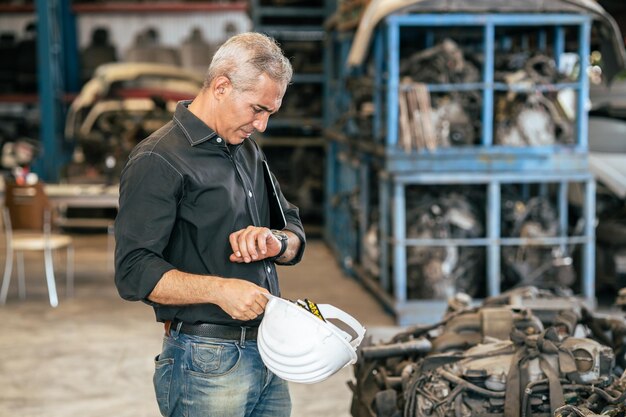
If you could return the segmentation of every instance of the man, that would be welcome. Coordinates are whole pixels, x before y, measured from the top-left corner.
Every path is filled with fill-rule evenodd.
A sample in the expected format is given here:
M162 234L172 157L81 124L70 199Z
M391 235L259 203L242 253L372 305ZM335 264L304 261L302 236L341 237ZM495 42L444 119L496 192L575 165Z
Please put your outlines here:
M274 263L294 264L300 261L305 245L305 237L297 208L286 201L277 184L275 189L262 151L250 137L255 131L264 132L270 115L278 111L292 74L292 67L274 40L261 34L247 33L231 37L214 55L203 88L193 102L179 102L172 121L136 146L121 176L119 212L116 221L116 285L121 296L128 300L143 301L153 306L157 321L165 323L164 349L155 361L154 385L160 410L163 416L273 416L289 416L291 407L287 384L264 367L256 346L256 331L268 300L264 293L279 294L278 280Z

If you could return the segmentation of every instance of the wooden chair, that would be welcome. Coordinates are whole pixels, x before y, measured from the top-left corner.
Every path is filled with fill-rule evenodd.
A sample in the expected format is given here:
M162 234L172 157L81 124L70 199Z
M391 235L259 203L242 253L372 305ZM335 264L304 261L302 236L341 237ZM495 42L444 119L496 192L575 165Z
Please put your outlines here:
M25 299L24 252L43 252L45 273L51 307L57 307L58 300L54 270L54 252L60 249L66 249L66 292L69 297L73 292L74 269L74 257L73 240L69 235L52 233L51 208L41 182L33 185L18 185L13 182L7 182L5 186L5 198L3 210L3 220L6 244L6 261L2 284L0 291L0 304L5 304L12 274L14 253L17 261L18 281L18 292L21 299Z

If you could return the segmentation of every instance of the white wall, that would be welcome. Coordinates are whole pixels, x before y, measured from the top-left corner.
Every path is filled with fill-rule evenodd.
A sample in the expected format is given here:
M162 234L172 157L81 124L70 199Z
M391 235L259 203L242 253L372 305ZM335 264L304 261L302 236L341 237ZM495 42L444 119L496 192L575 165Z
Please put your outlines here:
M197 27L202 30L205 40L211 43L223 41L224 25L228 22L233 22L237 28L237 33L250 30L252 26L251 22L245 11L225 11L221 12L133 13L82 13L77 16L77 26L79 47L82 48L89 44L92 31L95 27L104 26L109 28L109 37L111 41L117 48L118 56L121 57L134 41L136 34L150 27L156 27L159 31L161 43L169 46L178 47L189 34L192 28ZM18 41L23 37L25 28L28 22L33 21L36 16L32 13L5 13L0 15L0 32L14 32Z
M10 32L14 33L17 41L23 38L25 28L28 23L35 20L34 14L28 13L7 13L1 14L0 12L0 32Z
M132 45L137 34L149 27L155 27L159 32L159 38L161 43L168 46L178 47L189 34L195 26L202 30L205 40L211 43L224 42L224 25L228 22L233 22L237 28L237 33L250 30L252 24L245 11L226 11L224 12L204 12L166 13L125 13L121 14L81 13L78 19L78 29L79 45L82 49L90 43L92 29L100 26L109 27L109 39L117 48L118 56L122 57L127 49Z

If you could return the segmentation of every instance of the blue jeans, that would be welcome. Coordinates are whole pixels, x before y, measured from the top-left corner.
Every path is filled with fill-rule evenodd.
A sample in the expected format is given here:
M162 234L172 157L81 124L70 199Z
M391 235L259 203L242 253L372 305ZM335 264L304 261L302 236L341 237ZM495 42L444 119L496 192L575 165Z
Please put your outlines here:
M165 336L162 353L155 358L155 371L153 379L157 400L161 414L166 417L289 417L291 412L291 403L287 382L276 376L264 366L255 341L246 340L243 344L238 341L192 336L172 331L171 336Z

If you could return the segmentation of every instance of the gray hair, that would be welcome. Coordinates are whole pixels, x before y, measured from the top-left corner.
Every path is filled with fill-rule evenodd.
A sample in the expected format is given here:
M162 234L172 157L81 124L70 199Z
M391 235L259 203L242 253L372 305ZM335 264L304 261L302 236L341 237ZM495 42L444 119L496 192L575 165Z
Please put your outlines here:
M274 81L282 85L285 90L291 80L293 73L291 64L275 40L268 36L258 33L250 32L236 35L227 40L215 53L205 77L204 88L208 87L213 80L220 76L225 76L229 78L235 90L240 91L248 91L254 89L258 82L258 78L261 74L265 74Z

